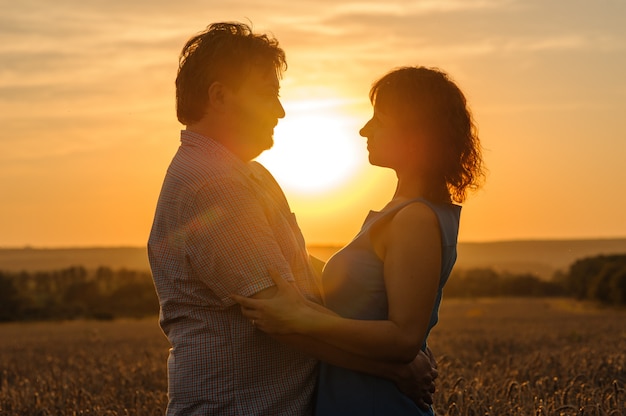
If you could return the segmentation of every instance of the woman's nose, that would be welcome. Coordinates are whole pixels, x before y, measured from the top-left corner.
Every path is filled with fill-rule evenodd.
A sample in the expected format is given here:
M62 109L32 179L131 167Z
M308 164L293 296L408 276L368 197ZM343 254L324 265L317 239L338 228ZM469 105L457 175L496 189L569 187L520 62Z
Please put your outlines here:
M370 131L370 122L372 121L368 121L359 131L360 136L364 137L368 137L368 135Z

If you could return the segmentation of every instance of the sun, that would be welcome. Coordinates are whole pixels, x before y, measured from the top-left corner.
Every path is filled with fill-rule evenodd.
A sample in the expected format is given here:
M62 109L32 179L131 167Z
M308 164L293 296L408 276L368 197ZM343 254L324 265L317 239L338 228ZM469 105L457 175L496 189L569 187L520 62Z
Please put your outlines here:
M273 147L257 158L275 177L281 186L287 190L302 194L316 194L330 192L344 185L356 176L367 161L365 141L358 134L360 120L341 111L336 102L325 100L285 102L286 117L280 121L275 130Z

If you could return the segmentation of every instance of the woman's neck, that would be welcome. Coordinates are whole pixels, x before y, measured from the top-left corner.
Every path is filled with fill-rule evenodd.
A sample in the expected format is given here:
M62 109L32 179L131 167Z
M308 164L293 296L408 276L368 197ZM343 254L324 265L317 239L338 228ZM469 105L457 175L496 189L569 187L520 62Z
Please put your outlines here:
M445 203L451 202L450 194L444 180L428 178L424 175L411 174L407 175L398 174L398 180L396 189L392 201L398 203L406 200L418 198L423 198L432 202Z

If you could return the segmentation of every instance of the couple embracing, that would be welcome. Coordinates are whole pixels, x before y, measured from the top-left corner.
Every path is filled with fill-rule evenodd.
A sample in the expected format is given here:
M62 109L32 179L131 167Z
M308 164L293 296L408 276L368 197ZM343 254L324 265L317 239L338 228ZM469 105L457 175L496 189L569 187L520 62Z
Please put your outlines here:
M180 146L168 169L161 191L148 244L149 259L160 304L160 325L171 344L168 360L168 415L430 415L437 369L426 340L437 319L443 288L454 265L461 207L468 191L478 186L483 176L480 143L463 93L443 71L424 67L404 67L391 71L373 84L370 94L374 114L359 132L366 138L370 164L395 170L398 179L395 195L382 210L369 212L358 235L327 262L319 276L284 194L270 173L253 159L273 145L273 129L285 113L279 98L279 81L287 65L285 55L275 39L239 23L215 23L188 40L181 53L176 84L177 116L183 126Z

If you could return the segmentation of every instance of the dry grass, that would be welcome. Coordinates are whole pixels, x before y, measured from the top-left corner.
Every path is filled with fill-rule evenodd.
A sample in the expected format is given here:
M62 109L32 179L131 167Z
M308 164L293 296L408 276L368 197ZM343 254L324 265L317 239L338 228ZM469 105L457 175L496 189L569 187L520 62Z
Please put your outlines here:
M102 322L84 322L5 324L0 327L0 415L162 415L166 406L166 361L168 344L158 327L155 317L149 320Z
M441 314L441 322L431 337L431 346L439 358L441 371L435 405L438 414L467 415L626 415L626 311L589 309L569 301L541 300L491 300L471 301L446 299ZM145 415L162 414L166 404L166 385L165 364L168 345L153 319L136 321L3 324L0 328L0 415Z
M431 337L431 346L440 360L440 376L436 405L439 414L466 415L626 415L626 395L624 389L626 381L626 311L592 309L568 300L512 299L474 301L445 300L440 323Z

